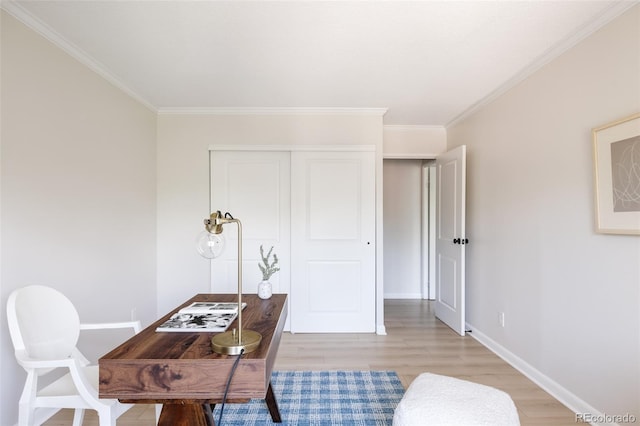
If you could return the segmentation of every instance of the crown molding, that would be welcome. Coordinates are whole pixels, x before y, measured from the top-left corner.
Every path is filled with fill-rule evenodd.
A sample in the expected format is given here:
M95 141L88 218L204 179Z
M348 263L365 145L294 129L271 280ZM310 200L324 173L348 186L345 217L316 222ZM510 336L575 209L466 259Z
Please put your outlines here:
M9 0L1 0L0 7L12 16L78 61L103 78L120 90L152 111L157 113L157 108L125 84L107 69L105 65L95 60L89 55L77 46L69 42L61 35L39 19L34 16L15 1Z
M200 108L184 107L177 107L173 108L158 108L158 114L163 115L343 115L382 116L387 112L387 108L354 108L332 107L219 107L204 107Z
M634 6L639 4L640 0L619 0L597 17L581 27L572 34L562 41L553 46L514 76L495 90L472 105L460 114L444 125L446 129L469 117L483 107L489 104L532 75L546 65L612 21Z

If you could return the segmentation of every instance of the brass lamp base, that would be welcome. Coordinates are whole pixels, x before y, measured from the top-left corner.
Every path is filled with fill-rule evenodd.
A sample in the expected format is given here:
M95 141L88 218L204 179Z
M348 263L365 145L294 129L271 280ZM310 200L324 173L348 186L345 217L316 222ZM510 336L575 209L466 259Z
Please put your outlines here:
M260 333L250 330L243 329L241 342L238 341L236 329L215 335L211 340L212 349L215 353L227 355L239 355L243 349L245 354L254 351L260 344L262 337Z

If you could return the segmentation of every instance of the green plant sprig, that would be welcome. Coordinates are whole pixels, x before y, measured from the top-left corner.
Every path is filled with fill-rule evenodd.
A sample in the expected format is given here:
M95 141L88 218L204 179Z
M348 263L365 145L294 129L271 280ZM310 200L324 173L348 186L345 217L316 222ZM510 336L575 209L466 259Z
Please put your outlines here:
M277 266L278 262L278 256L273 252L273 262L268 261L271 256L274 247L272 246L265 257L264 250L262 244L260 247L260 252L262 260L262 264L259 263L258 265L262 273L264 281L269 280L271 276L280 270L279 266Z

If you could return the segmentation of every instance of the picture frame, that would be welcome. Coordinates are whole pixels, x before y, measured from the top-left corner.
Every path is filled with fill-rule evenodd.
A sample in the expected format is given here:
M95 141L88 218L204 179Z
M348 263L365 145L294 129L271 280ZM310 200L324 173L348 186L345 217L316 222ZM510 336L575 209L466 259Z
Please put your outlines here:
M592 130L593 140L596 216L596 231L600 233L615 234L640 235L640 112L630 116Z

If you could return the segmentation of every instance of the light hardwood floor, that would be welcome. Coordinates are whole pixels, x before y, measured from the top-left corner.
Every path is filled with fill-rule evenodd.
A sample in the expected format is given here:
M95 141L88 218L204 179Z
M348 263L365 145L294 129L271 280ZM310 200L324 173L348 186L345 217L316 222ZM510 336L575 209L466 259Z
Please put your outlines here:
M371 334L296 334L284 333L275 366L275 370L395 370L406 388L417 375L426 372L451 376L495 387L509 393L517 406L522 426L546 425L555 426L576 425L574 413L483 346L470 336L460 337L441 322L435 319L430 302L417 300L386 300L385 305L385 316L386 336ZM155 423L154 406L140 405L131 409L118 419L118 426L149 426ZM71 424L72 413L66 409L46 422L46 426L59 426ZM90 410L85 417L84 426L97 426L97 417Z

